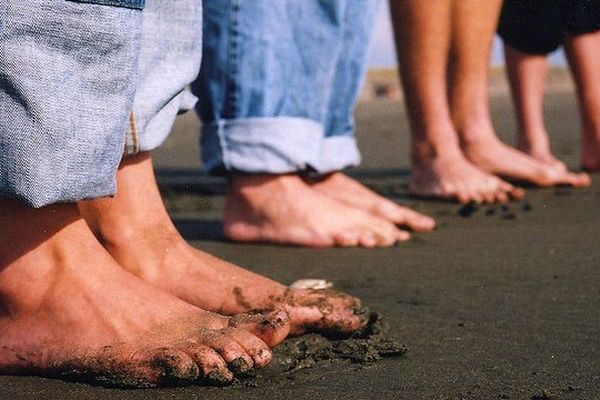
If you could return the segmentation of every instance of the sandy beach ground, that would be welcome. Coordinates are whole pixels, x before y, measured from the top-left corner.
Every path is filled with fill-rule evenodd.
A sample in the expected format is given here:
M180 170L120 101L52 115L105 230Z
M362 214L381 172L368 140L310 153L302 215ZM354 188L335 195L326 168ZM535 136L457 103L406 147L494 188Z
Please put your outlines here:
M224 180L198 175L197 121L191 113L181 117L166 145L154 154L158 176L169 209L184 235L197 247L288 284L300 278L323 278L334 282L335 287L360 297L368 307L383 314L397 340L410 348L404 356L387 358L375 363L356 363L346 360L320 360L310 367L284 373L281 365L287 355L279 353L277 364L230 388L209 388L195 387L126 391L31 377L0 377L0 399L296 399L537 399L600 399L600 177L591 189L577 190L558 188L528 190L526 202L501 206L485 206L466 210L455 204L408 199L406 193L408 170L408 128L401 100L371 100L362 103L357 111L358 137L365 161L361 167L349 172L383 195L436 217L440 228L432 234L415 235L412 241L387 250L342 249L320 250L226 243L222 240L220 219L223 205ZM575 169L579 164L579 121L572 85L563 77L552 87L547 99L547 119L555 151ZM499 80L492 91L492 106L497 129L505 140L511 143L515 130L512 109L505 83Z

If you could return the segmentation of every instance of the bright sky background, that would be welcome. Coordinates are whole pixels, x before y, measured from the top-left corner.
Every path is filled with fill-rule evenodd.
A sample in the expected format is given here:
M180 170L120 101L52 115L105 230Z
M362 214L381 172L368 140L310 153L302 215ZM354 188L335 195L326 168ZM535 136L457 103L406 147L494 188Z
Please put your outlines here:
M390 67L396 65L396 59L391 24L389 16L389 9L387 1L382 1L382 6L376 24L376 28L369 58L369 65L372 67ZM501 65L504 63L501 42L497 38L495 44L492 54L492 61L493 65ZM551 55L550 59L553 65L562 66L566 65L563 52L559 51Z

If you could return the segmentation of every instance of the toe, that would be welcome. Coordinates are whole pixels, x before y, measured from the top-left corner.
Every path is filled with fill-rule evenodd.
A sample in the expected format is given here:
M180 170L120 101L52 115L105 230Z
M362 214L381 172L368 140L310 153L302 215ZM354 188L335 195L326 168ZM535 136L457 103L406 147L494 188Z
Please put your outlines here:
M362 233L359 239L359 245L362 247L368 248L372 248L376 247L377 243L377 241L376 237L374 233L370 231L367 231Z
M396 244L394 243L400 242L404 242L410 240L411 236L412 235L408 232L403 230L398 230L397 228L394 238L394 240L387 245L390 246Z
M577 177L577 187L588 187L592 184L591 177L586 173L579 173L574 175L578 176Z
M368 314L361 304L359 299L346 294L330 290L292 290L286 309L292 319L292 334L296 335L308 332L318 332L324 334L350 334L366 324L368 320Z
M365 233L361 236L365 247L388 247L392 246L399 241L406 241L410 239L410 234L397 228L395 224L381 218L368 216L368 217L364 219L365 223ZM375 241L370 241L372 236Z
M199 368L192 358L185 352L172 348L163 348L140 351L129 351L124 349L108 346L98 352L78 358L53 363L52 368L46 371L49 376L58 377L69 380L96 382L108 387L137 388L142 388L172 385L184 385L191 384L197 381L200 375Z
M524 199L525 195L525 191L521 188L512 185L507 182L503 181L498 181L500 182L499 187L499 189L508 195L509 199L520 200Z
M254 367L254 363L251 357L239 343L229 335L230 329L236 329L234 328L226 328L215 334L212 339L209 339L207 344L219 354L225 361L231 371L235 374L239 374L247 372Z
M192 359L198 367L200 375L200 380L206 381L208 383L221 386L232 382L234 377L232 372L228 369L225 361L216 351L205 345L197 344L185 349L185 351Z
M471 201L477 203L475 204L479 204L483 203L484 199L483 195L481 192L480 188L474 188L469 191L469 196L472 200Z
M260 339L258 337L243 329L227 328L227 334L237 342L252 359L253 365L256 368L261 368L269 364L272 360L272 353L268 345Z
M159 385L167 385L174 384L178 385L185 384L190 384L198 380L200 373L198 366L192 358L185 352L181 350L170 348L164 348L156 351L151 358L150 365L158 370L159 374L157 378Z
M460 190L462 191L457 192L455 196L457 201L462 204L467 204L472 201L472 199L470 194L468 191L464 191Z
M230 320L229 326L245 330L256 336L270 347L274 347L283 341L288 335L290 331L290 321L287 312L283 310L277 310L272 312L264 313L242 314L234 316Z
M399 215L395 221L398 225L406 226L415 231L420 232L426 232L431 231L435 228L436 224L434 219L430 217L407 208L403 207L399 207L400 209Z
M336 245L342 247L356 247L359 245L359 241L360 233L355 230L347 230L347 231L334 234L333 240L334 240Z
M496 196L494 192L490 191L486 191L482 193L483 201L483 202L487 204L491 204L495 202L496 200Z
M503 204L508 203L510 199L508 194L507 193L503 191L499 191L496 195L496 201L499 203Z

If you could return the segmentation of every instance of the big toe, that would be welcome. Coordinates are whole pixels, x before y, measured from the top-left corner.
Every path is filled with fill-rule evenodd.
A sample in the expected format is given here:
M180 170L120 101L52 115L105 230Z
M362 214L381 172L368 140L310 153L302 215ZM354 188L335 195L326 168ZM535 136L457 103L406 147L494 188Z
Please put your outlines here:
M585 187L591 185L591 179L587 173L576 173L565 171L561 171L554 169L547 171L546 176L544 181L548 186L555 185L569 185L575 187Z
M577 173L576 176L576 184L573 186L580 187L588 187L591 185L592 181L590 176L586 173Z
M398 210L396 214L394 221L397 225L405 226L417 232L426 232L431 231L435 229L436 223L434 219L428 216L409 209L402 207L398 207Z
M305 290L294 290L293 295L288 298L286 308L292 323L292 329L291 334L297 335L309 332L314 332L329 335L348 335L363 327L368 321L368 310L361 306L360 300L346 294L329 290L317 290L307 289Z
M201 375L198 366L190 356L183 351L173 348L161 348L154 350L135 352L117 350L107 347L100 352L75 359L53 363L52 368L48 371L48 375L57 376L64 379L91 382L96 382L105 386L128 388L138 388L162 386L185 385L195 383Z
M290 320L286 310L276 310L266 313L253 313L241 314L234 316L230 319L229 326L243 329L258 337L271 348L279 344L287 337L290 332Z

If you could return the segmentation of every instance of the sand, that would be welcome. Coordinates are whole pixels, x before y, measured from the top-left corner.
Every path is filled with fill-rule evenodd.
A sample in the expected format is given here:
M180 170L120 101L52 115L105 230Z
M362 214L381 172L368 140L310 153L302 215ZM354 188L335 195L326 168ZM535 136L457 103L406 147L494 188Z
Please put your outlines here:
M582 190L559 188L528 190L526 203L514 203L505 208L500 206L464 207L448 203L407 199L406 192L407 172L407 126L400 102L379 101L362 104L358 111L359 141L365 159L362 167L351 173L380 193L436 217L440 228L433 234L416 235L412 241L387 250L341 249L319 250L225 243L221 240L220 221L225 186L223 180L203 177L194 172L197 157L195 147L197 123L191 114L181 117L171 138L156 155L160 183L171 212L182 232L195 246L289 284L301 278L321 278L333 282L335 287L358 296L372 309L383 314L396 341L394 351L380 358L372 342L329 342L315 335L286 343L278 349L276 363L229 388L194 387L125 391L30 377L0 377L0 399L298 399L600 399L600 185ZM548 99L548 121L557 153L574 167L578 164L578 117L572 90L553 90ZM514 131L512 108L505 91L494 91L493 110L498 129L508 141ZM354 357L362 351L363 359Z

